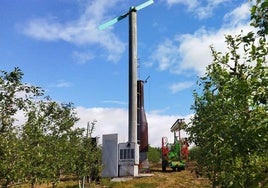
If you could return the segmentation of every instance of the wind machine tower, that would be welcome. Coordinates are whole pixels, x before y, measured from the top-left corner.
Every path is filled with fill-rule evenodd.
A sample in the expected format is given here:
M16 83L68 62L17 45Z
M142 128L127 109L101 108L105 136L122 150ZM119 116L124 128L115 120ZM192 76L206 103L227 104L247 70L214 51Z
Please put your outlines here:
M119 143L118 148L119 151L115 152L114 158L116 158L116 153L118 153L118 171L111 169L116 167L107 168L103 176L110 176L108 171L110 170L114 171L110 173L115 177L117 172L119 176L129 176L127 175L137 176L139 172L139 167L138 169L139 161L139 146L137 138L137 121L138 117L137 112L137 61L138 58L137 53L137 11L138 11L150 5L155 1L150 0L135 7L130 7L129 11L103 24L99 26L99 29L102 30L108 27L129 16L129 93L128 126L128 143ZM113 145L116 146L116 141L113 142L112 140L117 140L117 136L113 135L111 138L107 136L103 138L103 149L105 150L106 146L108 151L110 147L108 143L114 143ZM114 161L109 163L116 163L116 159ZM110 153L106 155L111 155ZM110 164L108 163L106 165Z

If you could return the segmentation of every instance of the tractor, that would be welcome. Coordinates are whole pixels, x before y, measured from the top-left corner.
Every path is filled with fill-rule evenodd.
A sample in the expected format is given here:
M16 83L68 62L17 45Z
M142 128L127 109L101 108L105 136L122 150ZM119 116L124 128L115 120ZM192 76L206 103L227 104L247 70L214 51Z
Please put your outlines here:
M168 138L166 137L162 137L162 171L166 171L167 167L170 167L173 171L177 171L184 170L186 165L186 163L188 160L188 146L187 138L181 138L180 131L180 130L184 128L186 124L185 125L184 119L178 119L173 125L171 128L171 132L175 133L174 134L174 142L172 143L168 143ZM178 137L177 133L179 133Z

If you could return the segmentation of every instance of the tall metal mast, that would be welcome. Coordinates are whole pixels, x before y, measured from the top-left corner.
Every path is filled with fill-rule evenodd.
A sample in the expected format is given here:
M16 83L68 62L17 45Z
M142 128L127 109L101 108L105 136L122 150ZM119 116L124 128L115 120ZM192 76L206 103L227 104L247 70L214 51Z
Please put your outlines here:
M102 30L114 24L123 19L129 15L129 123L128 127L129 133L128 138L128 142L132 142L137 143L137 11L142 9L150 5L155 1L151 0L150 0L146 2L139 5L135 7L130 7L130 11L117 17L99 26L99 29Z
M129 136L128 141L137 143L137 18L136 9L132 8L130 9L129 22Z

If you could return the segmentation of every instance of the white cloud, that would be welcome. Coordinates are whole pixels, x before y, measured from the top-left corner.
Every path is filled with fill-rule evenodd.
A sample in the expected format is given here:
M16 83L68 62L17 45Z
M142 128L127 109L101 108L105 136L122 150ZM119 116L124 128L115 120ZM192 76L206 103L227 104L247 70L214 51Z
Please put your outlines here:
M165 40L165 41L157 46L155 51L154 52L151 56L151 60L153 60L148 62L156 62L160 71L168 70L178 63L179 59L179 54L178 47L172 40L168 39Z
M227 51L225 40L225 35L235 35L240 34L242 29L246 33L253 29L246 24L244 25L240 25L236 27L232 28L222 28L215 32L208 31L204 29L201 29L193 34L192 35L188 34L179 36L180 43L179 47L179 51L182 59L181 61L180 68L184 70L190 69L196 71L200 75L204 75L207 66L212 62L212 58L211 51L209 47L211 45L218 51L223 53Z
M96 136L100 138L99 140L101 144L102 139L102 135L107 134L113 134L117 133L119 137L119 142L128 142L128 110L124 108L103 108L97 107L93 108L77 107L75 111L80 119L74 126L87 129L87 124L96 121L95 128L93 132L92 136ZM158 113L146 112L147 119L148 123L148 140L150 145L154 147L161 147L161 141L162 137L168 137L169 142L173 142L173 133L170 132L170 129L177 119L180 118L185 119L185 122L188 123L190 122L190 118L194 115L190 114L186 116L174 115L163 115ZM23 125L25 121L24 113L22 111L18 111L18 112L14 117L18 120L14 123L18 126ZM181 131L181 137L187 137L185 131Z
M76 110L80 120L77 124L78 127L86 128L87 122L91 122L97 120L95 130L92 135L100 137L100 142L103 134L111 134L118 133L119 135L120 142L126 142L128 139L128 113L127 109L119 108L90 108L78 107ZM185 116L165 115L147 112L148 129L149 131L148 135L149 139L149 144L155 147L161 147L161 140L164 135L169 138L169 142L173 142L173 135L170 131L170 128L178 118L184 118L187 123L192 115ZM182 131L182 136L185 137L186 133Z
M76 109L78 116L80 120L77 124L78 127L82 127L86 128L87 124L87 122L92 122L93 120L97 120L95 132L94 131L93 136L97 136L100 137L104 134L109 134L118 133L121 137L121 141L126 141L128 138L127 133L128 135L128 127L127 120L128 114L127 110L119 108L91 108L77 107Z
M207 0L205 6L200 6L200 5L194 10L192 11L196 13L198 18L201 19L207 18L213 15L213 11L218 7L223 4L229 1L230 3L230 0Z
M197 7L199 3L198 4L198 0L167 0L167 4L170 6L177 4L183 4L187 6L189 10L190 9L191 10Z
M108 103L122 105L126 105L128 104L124 101L112 100L105 100L101 102L104 103Z
M250 16L249 12L251 8L251 6L249 2L243 4L232 11L226 14L224 17L225 24L230 27L234 27L238 25L242 24L249 21Z
M179 36L177 36L177 40L181 41L179 47L178 45L180 56L181 56L180 69L184 70L191 69L195 70L199 75L203 75L208 64L211 63L212 59L209 46L213 44L219 46L216 44L223 45L224 45L224 38L223 33L210 33L204 29L200 29L200 30L191 35L192 34L187 34ZM214 43L216 42L217 44Z
M195 14L197 18L202 19L207 18L213 15L213 11L222 4L227 2L229 1L230 3L230 0L205 0L201 1L195 0L166 0L167 4L170 6L172 6L178 4L182 4L186 6L188 11L191 12L193 12Z
M125 49L125 45L117 36L113 34L111 28L104 31L99 31L97 27L100 25L106 15L105 16L105 11L119 3L121 0L110 1L106 0L99 0L97 1L92 1L86 8L84 12L79 19L62 23L55 19L50 17L48 18L40 18L32 19L22 26L20 28L24 34L35 39L46 41L54 41L61 40L75 44L80 45L93 45L98 44L106 50L107 50L108 54L107 60L116 62L120 59L121 55ZM113 47L116 46L116 48Z
M175 83L170 86L170 90L171 90L173 94L178 92L189 88L193 86L194 84L194 82L186 81L187 82L183 82Z
M190 117L191 119L192 115L182 116L170 115L150 114L150 112L147 116L147 119L149 127L149 134L148 132L149 140L149 144L156 147L160 147L161 145L161 141L162 137L167 137L169 142L173 143L174 136L172 132L170 130L171 126L175 123L178 118L182 119L186 119L185 120L186 123L190 122ZM181 131L181 137L187 137L187 134L184 132L186 131Z
M156 65L162 71L169 70L170 72L180 74L188 70L194 70L199 76L204 75L206 68L212 61L212 57L210 48L211 44L217 51L226 52L225 35L233 35L240 34L242 29L244 33L246 33L254 29L249 26L249 22L246 18L250 13L246 11L248 6L247 3L225 15L225 20L229 19L229 24L224 23L220 29L216 30L208 30L207 28L203 27L199 29L192 34L184 34L175 36L170 39L166 39L156 47L150 59L151 65Z
M18 127L19 127L25 123L27 119L26 118L24 112L22 110L18 110L14 116L15 120L14 125Z
M64 80L57 80L56 83L53 83L48 86L50 87L63 88L67 88L72 86L72 83L68 82Z
M75 60L77 64L84 64L89 61L95 58L95 56L89 52L82 52L74 51L72 55L73 59Z

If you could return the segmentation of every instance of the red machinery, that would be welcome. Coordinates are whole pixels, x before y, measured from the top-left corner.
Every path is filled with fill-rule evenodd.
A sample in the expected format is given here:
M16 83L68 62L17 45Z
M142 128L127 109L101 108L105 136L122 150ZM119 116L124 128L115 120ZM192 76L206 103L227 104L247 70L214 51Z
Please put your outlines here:
M175 133L174 134L174 142L172 143L168 143L168 141L167 137L162 137L162 171L166 171L166 167L171 167L174 171L177 170L181 170L185 169L186 162L188 159L188 153L189 155L188 148L189 144L188 146L187 138L183 139L181 139L180 134L180 130L186 125L183 119L178 119L171 128L171 132ZM176 135L177 131L179 134L179 136Z

